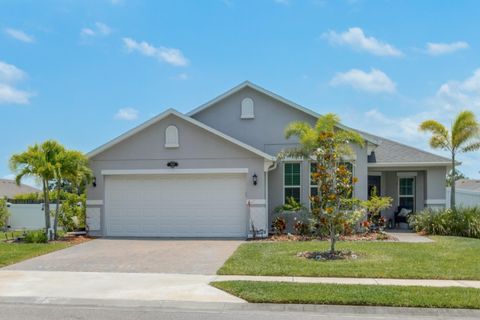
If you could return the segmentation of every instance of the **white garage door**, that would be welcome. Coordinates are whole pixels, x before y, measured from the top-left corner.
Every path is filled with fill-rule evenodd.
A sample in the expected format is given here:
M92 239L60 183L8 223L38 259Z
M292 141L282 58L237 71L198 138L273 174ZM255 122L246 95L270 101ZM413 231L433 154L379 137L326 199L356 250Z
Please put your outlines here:
M105 186L105 215L106 235L112 236L163 237L246 237L247 213L245 200L246 184L245 174L204 174L188 175L141 175L107 176Z

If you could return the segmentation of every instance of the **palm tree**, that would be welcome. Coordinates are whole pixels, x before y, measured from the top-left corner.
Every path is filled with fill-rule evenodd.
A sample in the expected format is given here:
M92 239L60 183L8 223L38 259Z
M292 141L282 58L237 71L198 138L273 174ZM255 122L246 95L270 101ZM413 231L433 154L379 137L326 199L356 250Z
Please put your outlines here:
M78 151L62 149L55 157L55 168L54 172L55 176L56 204L56 208L54 218L54 224L53 228L54 232L54 237L57 238L58 217L59 215L61 194L62 188L67 182L75 186L77 190L81 184L89 182L92 176L92 173L88 165L88 160L84 154Z
M458 153L462 153L474 151L480 149L480 140L479 136L480 132L480 125L477 121L473 112L469 111L463 111L458 114L454 120L450 130L440 123L434 120L428 120L421 123L419 128L421 131L430 132L432 135L429 141L430 146L435 149L441 149L450 152L452 166L451 171L456 173L456 156ZM455 176L453 173L450 178L451 190L451 198L450 205L452 209L455 209Z
M45 225L47 237L50 227L50 209L49 184L55 177L55 156L64 149L58 142L52 140L48 140L41 144L37 144L28 147L26 151L12 155L10 159L10 169L16 173L15 179L17 184L20 185L23 178L28 176L33 177L41 181L44 201Z
M314 127L305 122L292 122L287 127L285 133L287 139L293 136L299 137L299 147L282 152L279 156L281 158L286 156L306 159L315 158L317 163L316 170L312 175L312 179L317 185L317 196L312 197L312 214L316 219L326 218L330 239L330 254L335 254L335 245L338 231L341 227L340 216L343 214L341 208L342 201L349 197L352 191L355 180L344 164L342 164L346 157L354 152L350 149L352 144L364 145L364 140L359 134L347 129L339 129L339 117L334 114L327 114L320 117Z

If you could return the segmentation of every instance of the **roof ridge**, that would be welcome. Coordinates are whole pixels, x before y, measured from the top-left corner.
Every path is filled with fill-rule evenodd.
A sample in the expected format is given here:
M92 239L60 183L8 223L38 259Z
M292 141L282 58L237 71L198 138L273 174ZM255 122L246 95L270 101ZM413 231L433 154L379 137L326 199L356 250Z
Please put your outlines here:
M185 114L190 117L203 110L208 108L219 101L237 92L246 87L249 87L283 103L312 116L317 118L323 115L315 111L308 107L299 104L272 91L254 83L248 80L246 80L228 90L212 99L204 103L190 111ZM345 130L351 130L361 132L361 131L350 127L343 124L339 122L338 127ZM377 145L377 141L373 141L376 139L370 139L369 143L370 142Z

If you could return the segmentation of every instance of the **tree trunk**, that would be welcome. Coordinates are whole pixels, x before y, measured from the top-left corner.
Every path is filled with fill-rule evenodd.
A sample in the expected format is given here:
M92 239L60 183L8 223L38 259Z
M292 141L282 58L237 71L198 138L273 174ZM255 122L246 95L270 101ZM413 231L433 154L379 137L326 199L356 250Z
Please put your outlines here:
M452 153L452 171L450 184L451 184L450 206L451 210L455 210L456 203L455 202L455 192L456 188L455 184L456 184L455 160L455 155L456 154Z
M48 181L44 179L42 182L43 184L44 205L45 222L45 226L46 230L45 231L48 239L49 236L48 231L49 233L50 225L50 205L48 187Z
M336 241L335 226L333 221L333 217L330 223L330 252L332 255L335 254L335 247Z
M54 233L54 238L56 241L57 237L57 234L58 220L60 205L60 197L61 185L59 181L57 181L56 194L57 192L56 206L54 218L54 223L53 227Z

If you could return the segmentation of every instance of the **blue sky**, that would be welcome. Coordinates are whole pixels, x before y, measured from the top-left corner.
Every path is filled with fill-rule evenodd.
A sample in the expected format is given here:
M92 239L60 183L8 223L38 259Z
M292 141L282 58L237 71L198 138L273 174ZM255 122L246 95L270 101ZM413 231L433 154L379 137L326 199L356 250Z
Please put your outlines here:
M262 0L159 1L107 0L85 1L39 1L3 0L0 4L0 106L1 118L0 177L9 177L8 160L12 153L24 150L28 145L51 138L58 140L70 148L88 151L170 107L186 112L207 101L245 80L249 80L285 97L320 113L336 112L347 125L428 150L427 136L417 131L418 123L431 117L448 125L458 110L469 109L477 113L480 109L480 42L479 26L480 4L476 1ZM479 178L478 154L461 155L462 169L470 178Z

